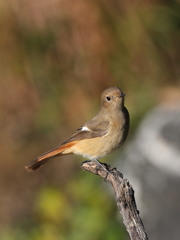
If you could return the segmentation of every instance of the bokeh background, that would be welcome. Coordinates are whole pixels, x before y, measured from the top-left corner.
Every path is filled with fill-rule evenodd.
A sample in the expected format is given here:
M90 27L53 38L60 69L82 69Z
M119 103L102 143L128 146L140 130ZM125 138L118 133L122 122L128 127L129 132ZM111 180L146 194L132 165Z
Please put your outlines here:
M0 166L0 239L7 240L22 240L92 239L96 240L103 239L128 239L113 197L106 184L101 179L79 169L82 158L77 156L68 156L55 160L33 173L27 173L22 166L46 151L58 146L61 142L65 140L79 127L97 113L100 103L100 94L106 88L112 86L121 87L126 94L126 104L131 116L131 130L126 145L134 138L137 129L145 115L158 104L173 104L178 102L180 79L180 4L179 0L122 1L118 0L75 0L46 0L42 1L12 0L0 1L0 149L1 155ZM125 149L124 145L122 149L103 160L113 165L113 160ZM145 225L150 238L151 232L155 231L149 222L145 220ZM148 211L148 207L140 209L141 214ZM179 239L170 237L167 239Z

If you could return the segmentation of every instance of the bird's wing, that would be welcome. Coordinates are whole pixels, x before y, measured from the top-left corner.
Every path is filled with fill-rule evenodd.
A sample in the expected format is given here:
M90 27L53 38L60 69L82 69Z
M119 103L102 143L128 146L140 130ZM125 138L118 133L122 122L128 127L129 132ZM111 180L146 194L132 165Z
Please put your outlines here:
M98 137L102 137L106 135L108 133L109 127L109 122L107 121L102 122L99 124L95 123L92 121L86 124L82 127L78 129L77 130L72 137L65 142L64 142L57 148L49 151L44 154L28 164L25 167L27 171L33 171L37 169L47 162L53 157L57 156L62 154L62 152L68 149L71 149L72 146L76 144L76 141ZM69 151L69 152L65 154L70 154L73 152Z
M77 130L72 136L72 137L67 140L67 141L62 143L62 145L66 143L75 141L80 140L94 138L98 137L102 137L106 135L108 133L109 129L109 123L108 121L104 121L100 123L95 125L88 123L78 129Z

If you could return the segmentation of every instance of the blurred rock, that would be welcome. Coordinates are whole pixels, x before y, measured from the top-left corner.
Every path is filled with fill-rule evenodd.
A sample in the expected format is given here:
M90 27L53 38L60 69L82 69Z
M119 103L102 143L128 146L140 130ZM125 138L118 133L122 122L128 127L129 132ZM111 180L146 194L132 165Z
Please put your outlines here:
M134 138L129 144L125 150L122 157L123 161L118 161L120 171L123 173L125 178L128 178L135 191L136 201L147 232L150 239L157 240L161 239L166 240L172 239L177 240L179 239L180 231L179 225L180 219L180 152L180 104L171 106L161 105L152 110L144 119L140 125Z

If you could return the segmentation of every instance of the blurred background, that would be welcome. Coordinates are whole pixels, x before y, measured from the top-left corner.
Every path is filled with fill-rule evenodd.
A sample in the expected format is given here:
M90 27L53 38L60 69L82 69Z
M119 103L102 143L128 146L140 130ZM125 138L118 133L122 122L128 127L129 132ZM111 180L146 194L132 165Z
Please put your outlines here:
M80 165L84 158L76 156L67 156L55 160L33 173L27 173L23 166L43 153L56 147L70 136L79 127L94 116L99 110L101 93L106 87L119 86L126 94L126 105L131 115L131 129L125 145L119 151L101 160L118 167L131 182L134 187L138 206L146 229L150 239L179 239L180 203L180 143L180 4L179 0L120 1L98 0L50 0L39 1L15 0L9 0L0 2L0 149L1 154L0 187L0 240L26 240L92 239L96 240L105 239L129 239L116 206L113 194L109 186L96 176L80 170Z

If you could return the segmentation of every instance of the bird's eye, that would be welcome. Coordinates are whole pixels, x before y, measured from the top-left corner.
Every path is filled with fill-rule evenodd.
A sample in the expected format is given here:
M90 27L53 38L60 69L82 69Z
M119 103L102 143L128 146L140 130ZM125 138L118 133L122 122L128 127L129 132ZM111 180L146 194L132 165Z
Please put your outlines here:
M112 99L108 96L106 97L107 101L110 101Z

